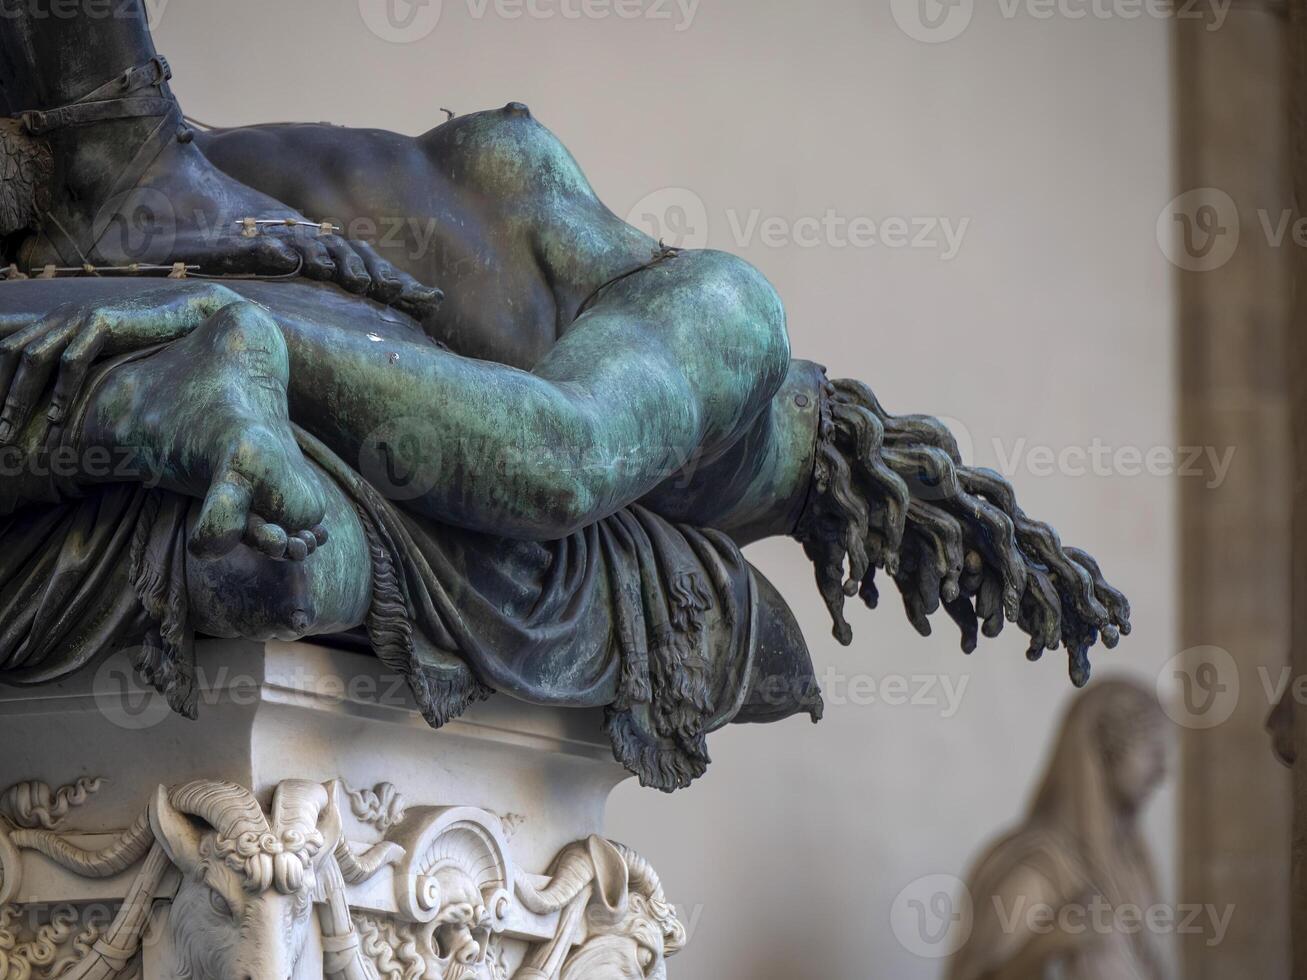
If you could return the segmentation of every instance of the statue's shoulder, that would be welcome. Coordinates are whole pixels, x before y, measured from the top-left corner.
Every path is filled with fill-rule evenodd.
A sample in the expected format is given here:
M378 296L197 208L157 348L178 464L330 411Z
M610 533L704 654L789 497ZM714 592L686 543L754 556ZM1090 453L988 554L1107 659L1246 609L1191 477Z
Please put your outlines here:
M455 117L419 138L430 156L441 164L446 173L458 175L459 180L474 183L487 192L502 197L528 192L534 195L544 191L566 195L579 194L589 197L594 195L578 163L559 138L537 119L524 103L512 102L503 107Z

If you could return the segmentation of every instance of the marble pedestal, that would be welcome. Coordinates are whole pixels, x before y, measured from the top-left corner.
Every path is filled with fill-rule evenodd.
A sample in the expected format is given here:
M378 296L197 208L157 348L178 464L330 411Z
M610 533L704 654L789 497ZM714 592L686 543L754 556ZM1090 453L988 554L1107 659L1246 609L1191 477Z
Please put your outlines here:
M614 761L597 712L549 710L495 697L437 732L426 726L403 683L372 657L304 644L212 641L200 645L200 720L180 719L136 678L125 657L114 657L58 684L32 689L0 688L0 961L31 965L35 976L166 978L189 973L193 980L315 980L319 977L455 980L572 980L665 975L663 962L685 939L653 870L634 853L601 837L607 795L627 774Z

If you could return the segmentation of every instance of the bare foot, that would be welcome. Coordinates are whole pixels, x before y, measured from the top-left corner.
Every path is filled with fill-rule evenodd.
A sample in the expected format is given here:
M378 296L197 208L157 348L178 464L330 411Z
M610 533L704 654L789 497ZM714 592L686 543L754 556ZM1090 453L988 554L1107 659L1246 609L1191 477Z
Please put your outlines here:
M152 356L121 366L93 399L82 434L83 445L135 448L161 485L204 500L188 544L198 557L221 557L242 541L273 558L302 560L326 542L324 495L316 473L302 455L291 430L287 405L288 357L283 336L267 311L251 302L230 303L198 329Z
M214 167L184 131L167 139L156 157L128 190L116 190L104 180L104 173L126 165L159 119L131 120L132 132L120 127L104 132L96 125L79 127L76 140L57 139L53 143L58 186L68 190L51 196L43 230L29 238L20 250L20 265L34 270L45 266L194 264L201 275L303 276L329 282L421 318L432 312L444 296L439 289L424 285L380 257L369 244L344 239L283 204L234 180Z

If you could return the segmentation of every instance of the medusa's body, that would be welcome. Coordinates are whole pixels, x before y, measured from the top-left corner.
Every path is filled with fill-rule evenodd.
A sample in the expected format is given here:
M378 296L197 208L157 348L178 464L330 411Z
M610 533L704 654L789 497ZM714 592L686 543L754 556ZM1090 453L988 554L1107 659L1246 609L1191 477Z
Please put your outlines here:
M703 732L741 715L757 721L812 707L801 689L758 703L758 682L811 683L806 650L783 601L741 559L741 544L788 533L802 541L842 643L852 638L842 607L854 595L875 606L877 568L891 575L918 630L941 605L961 628L964 650L1012 620L1031 636L1031 656L1066 643L1077 684L1088 679L1087 648L1128 628L1128 606L1085 553L1063 548L1051 528L1027 518L1000 476L964 466L948 430L927 416L890 416L860 382L829 382L819 366L791 359L784 309L772 286L749 264L720 252L667 250L608 211L560 142L517 104L453 120L421 137L320 126L263 127L207 135L200 143L224 170L270 196L366 236L370 221L391 262L446 290L444 307L415 319L325 285L38 281L0 286L0 391L6 390L0 439L33 458L53 442L80 459L128 448L150 463L149 478L192 506L122 500L127 527L148 503L147 537L165 554L185 539L190 555L132 583L165 635L193 628L228 636L301 636L366 626L379 653L391 646L438 722L491 686L545 702L612 706L619 756L659 786L684 785L704 764ZM3 511L67 501L67 490L107 481L87 468L53 480L23 475L0 486ZM180 623L152 583L181 567L196 609ZM69 665L64 657L19 679L40 680ZM337 268L323 279L351 281L358 270ZM401 249L386 246L386 228L402 230ZM70 527L87 517L66 509L57 516Z

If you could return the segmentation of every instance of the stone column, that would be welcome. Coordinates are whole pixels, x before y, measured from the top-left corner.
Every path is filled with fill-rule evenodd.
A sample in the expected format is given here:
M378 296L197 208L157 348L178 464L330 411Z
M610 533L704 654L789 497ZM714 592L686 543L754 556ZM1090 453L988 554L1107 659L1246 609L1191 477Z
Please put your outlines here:
M1294 553L1292 587L1293 612L1292 653L1296 678L1307 678L1307 249L1297 249L1294 258L1296 302L1290 323L1289 368L1291 379L1294 444L1293 541ZM1292 842L1291 917L1294 980L1307 980L1307 711L1301 703L1294 703L1293 738L1296 757L1294 772L1294 818ZM1304 215L1307 202L1307 0L1291 0L1288 80L1291 139L1291 163L1296 215Z
M1180 310L1179 343L1181 445L1235 452L1228 476L1220 487L1198 477L1181 477L1182 648L1221 648L1230 656L1197 655L1223 667L1204 697L1224 691L1223 719L1200 719L1182 735L1179 877L1181 902L1235 906L1227 937L1214 947L1205 935L1181 936L1183 976L1192 980L1288 976L1289 925L1283 898L1288 894L1290 799L1287 775L1268 752L1264 724L1271 706L1266 684L1281 683L1288 658L1290 549L1285 530L1290 522L1290 397L1285 375L1293 247L1290 233L1278 247L1268 241L1266 223L1274 230L1290 205L1284 101L1285 21L1282 3L1254 2L1233 5L1219 30L1208 20L1176 16L1176 48L1179 192L1198 192L1173 215L1194 236L1179 256Z

